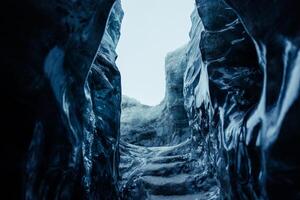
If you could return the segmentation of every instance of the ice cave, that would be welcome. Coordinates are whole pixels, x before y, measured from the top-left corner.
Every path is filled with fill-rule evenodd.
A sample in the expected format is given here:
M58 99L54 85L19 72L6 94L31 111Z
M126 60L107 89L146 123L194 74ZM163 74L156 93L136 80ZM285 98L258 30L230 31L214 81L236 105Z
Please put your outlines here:
M156 105L146 105L131 97L124 95L121 68L117 51L124 14L122 7L125 0L12 0L3 2L1 17L1 82L2 99L1 180L1 199L48 200L69 200L78 199L101 200L229 200L300 199L300 32L300 2L294 0L194 0L194 8L190 15L191 27L187 32L188 40L185 44L177 47L166 54L164 67L165 91L161 102ZM158 0L147 0L149 5L153 2L160 4ZM150 6L138 8L146 11ZM127 43L126 50L134 46ZM147 52L144 47L137 51ZM143 59L136 64L143 65ZM176 2L169 1L170 7Z

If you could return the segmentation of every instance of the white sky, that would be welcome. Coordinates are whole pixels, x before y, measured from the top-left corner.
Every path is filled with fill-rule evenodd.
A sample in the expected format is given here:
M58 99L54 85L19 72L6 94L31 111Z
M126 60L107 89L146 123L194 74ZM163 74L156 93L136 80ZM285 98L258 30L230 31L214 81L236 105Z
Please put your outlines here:
M164 65L165 57L167 53L176 49L184 44L188 41L188 34L191 26L190 15L194 7L194 0L122 0L122 6L125 13L121 30L121 37L117 48L117 52L119 56L117 60L117 64L121 72L122 80L122 91L124 95L135 98L141 102L148 105L158 105L165 95L165 70Z

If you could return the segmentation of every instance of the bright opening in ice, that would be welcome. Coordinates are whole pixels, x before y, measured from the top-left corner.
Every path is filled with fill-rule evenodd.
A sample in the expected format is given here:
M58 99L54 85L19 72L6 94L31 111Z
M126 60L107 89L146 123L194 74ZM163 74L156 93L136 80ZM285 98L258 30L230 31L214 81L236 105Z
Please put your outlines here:
M117 52L119 56L117 60L117 64L121 72L122 78L122 94L135 98L144 104L151 105L159 104L162 100L165 94L165 68L164 63L166 54L176 49L187 42L189 30L191 26L190 15L194 7L194 0L122 0L122 4L125 14L122 24L121 33L121 37L117 48Z

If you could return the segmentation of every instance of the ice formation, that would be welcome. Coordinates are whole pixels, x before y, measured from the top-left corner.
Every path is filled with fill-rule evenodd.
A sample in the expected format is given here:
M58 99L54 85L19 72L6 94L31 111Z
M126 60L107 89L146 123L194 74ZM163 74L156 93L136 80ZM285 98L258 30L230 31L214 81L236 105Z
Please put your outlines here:
M1 177L4 199L183 199L187 200L230 199L300 199L299 124L300 108L299 92L300 88L300 48L299 3L295 0L251 0L196 0L196 7L191 16L192 24L189 43L166 56L166 94L161 104L153 107L146 106L129 97L122 96L120 80L121 76L115 63L117 56L115 50L119 39L123 13L120 0L84 0L80 1L52 0L28 0L20 1L12 0L3 4L11 14L3 18L3 39L1 53L3 105L3 136L1 144Z

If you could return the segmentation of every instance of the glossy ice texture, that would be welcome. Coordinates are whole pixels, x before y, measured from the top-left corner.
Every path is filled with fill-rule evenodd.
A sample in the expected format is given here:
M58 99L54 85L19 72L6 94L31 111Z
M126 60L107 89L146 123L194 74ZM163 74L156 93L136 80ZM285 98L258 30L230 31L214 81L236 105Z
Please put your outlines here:
M121 76L115 63L117 56L115 51L119 38L123 12L119 0L84 0L80 1L54 0L27 0L21 1L11 0L4 3L5 8L10 9L10 16L1 17L3 21L1 60L1 83L3 95L2 114L3 118L1 148L1 177L4 193L3 199L131 199L135 200L150 199L172 200L247 199L300 199L300 161L299 157L300 131L300 55L299 51L300 43L299 3L295 0L196 0L196 7L191 16L192 24L189 43L166 55L166 96L159 105L152 107L143 105L135 100L121 95Z

